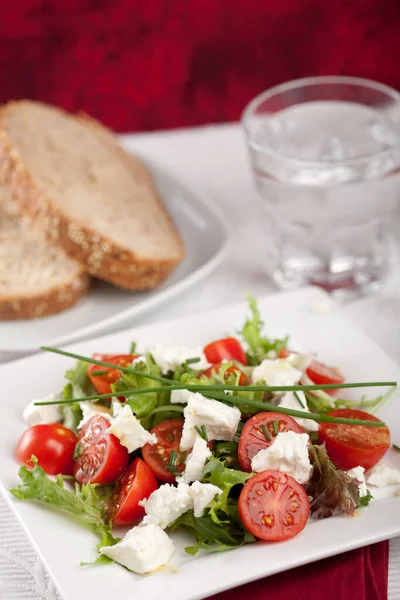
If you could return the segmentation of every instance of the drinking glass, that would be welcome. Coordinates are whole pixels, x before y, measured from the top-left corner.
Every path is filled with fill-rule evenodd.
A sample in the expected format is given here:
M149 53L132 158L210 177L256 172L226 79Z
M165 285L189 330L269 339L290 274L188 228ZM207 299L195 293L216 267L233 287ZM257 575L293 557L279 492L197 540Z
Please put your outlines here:
M395 215L400 198L400 94L389 87L376 82L351 77L313 77L285 83L266 91L251 101L244 111L242 121L247 139L254 178L265 217L262 222L266 240L266 269L281 288L292 288L306 284L317 284L329 291L344 295L362 292L378 287L387 270L396 221Z

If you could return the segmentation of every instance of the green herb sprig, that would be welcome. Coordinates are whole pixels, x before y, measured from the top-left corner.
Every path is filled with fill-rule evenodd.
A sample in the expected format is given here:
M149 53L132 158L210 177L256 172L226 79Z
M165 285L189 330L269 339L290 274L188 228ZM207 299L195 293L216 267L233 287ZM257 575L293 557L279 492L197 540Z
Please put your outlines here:
M167 378L142 372L132 367L124 367L54 348L42 347L42 350L80 360L88 363L119 370L126 373L136 374L163 383L161 387L126 389L125 394L133 395L143 393L184 389L195 392L201 392L205 397L237 405L245 405L257 408L261 411L272 411L320 422L325 422L341 424L353 424L377 427L384 427L384 422L330 417L328 415L312 413L276 406L268 402L262 402L232 395L225 394L222 390L237 391L243 391L243 386L233 385L224 385L223 389L220 385L200 385L178 384ZM326 384L316 385L276 386L246 385L246 392L258 391L262 392L307 391L326 389L336 389L370 387L397 387L397 382L358 382L356 383ZM74 399L68 402L92 401L110 397L115 394L111 393L92 396L80 399ZM39 402L35 405L60 404L64 401L54 401L52 402ZM179 407L168 406L169 410Z

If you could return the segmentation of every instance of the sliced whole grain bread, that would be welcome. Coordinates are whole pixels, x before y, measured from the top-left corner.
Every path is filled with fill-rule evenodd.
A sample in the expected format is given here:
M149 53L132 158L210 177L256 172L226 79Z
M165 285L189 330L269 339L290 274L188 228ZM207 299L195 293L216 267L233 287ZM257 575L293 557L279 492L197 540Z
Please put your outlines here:
M86 292L89 282L89 278L81 264L68 257L61 249L48 244L41 233L34 231L27 217L21 216L10 201L7 191L0 187L0 320L30 319L55 314L73 306Z
M45 233L48 239L62 247L69 256L82 263L91 274L124 288L140 290L153 288L165 279L184 257L183 243L175 226L167 212L148 171L138 159L128 154L118 145L114 136L94 120L71 115L59 109L31 101L16 101L4 106L0 112L0 184L6 188L12 199Z

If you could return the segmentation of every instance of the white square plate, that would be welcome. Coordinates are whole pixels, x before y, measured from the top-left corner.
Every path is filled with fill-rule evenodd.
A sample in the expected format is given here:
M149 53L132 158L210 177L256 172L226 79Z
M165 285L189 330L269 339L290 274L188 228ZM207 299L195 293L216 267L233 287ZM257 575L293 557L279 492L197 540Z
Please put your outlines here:
M223 259L227 245L227 234L219 213L211 202L176 180L157 166L149 165L157 186L183 238L186 249L186 256L175 272L159 287L149 292L134 292L124 291L99 281L94 281L88 295L73 308L57 315L30 321L20 321L0 322L0 360L8 360L37 351L41 345L64 345L90 336L108 333L118 328L161 303L166 302L207 276Z
M130 600L133 596L142 600L156 600L165 596L177 600L198 600L249 581L400 534L400 497L395 497L395 487L379 493L374 487L375 500L355 517L340 516L320 521L311 521L300 535L286 542L271 544L259 542L228 552L190 557L182 550L192 538L176 533L176 552L169 566L157 573L143 577L130 573L117 565L79 567L80 561L91 561L97 538L74 521L43 506L17 500L6 492L6 497L25 528L66 600L76 600L86 597L89 589L90 596L99 600ZM400 380L400 368L363 333L347 320L323 292L315 288L307 288L300 291L270 296L259 301L259 305L266 324L266 330L272 337L290 333L294 347L317 351L323 361L340 365L349 381ZM2 416L2 434L0 438L0 480L5 490L17 484L17 464L13 456L15 445L24 428L21 411L30 400L61 388L65 369L71 362L66 358L49 354L40 354L3 366L0 370L2 389L0 408ZM200 344L236 331L242 324L247 310L245 303L166 323L131 330L73 345L73 350L82 354L96 352L124 352L133 339L141 343L151 339L173 343ZM400 442L400 420L398 416L398 397L394 397L379 414L391 427L393 441ZM400 458L391 450L384 462L400 468ZM330 312L324 316L316 316L321 301ZM376 387L372 394L381 392Z

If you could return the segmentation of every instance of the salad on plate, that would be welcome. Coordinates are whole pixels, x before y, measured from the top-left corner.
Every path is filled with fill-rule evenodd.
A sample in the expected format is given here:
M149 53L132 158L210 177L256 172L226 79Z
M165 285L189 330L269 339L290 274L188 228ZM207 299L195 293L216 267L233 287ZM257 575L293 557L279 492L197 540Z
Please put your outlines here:
M175 550L171 533L182 529L192 534L193 544L185 548L187 553L226 551L261 539L271 543L298 536L311 519L327 518L341 513L352 515L370 504L374 487L400 486L400 471L385 465L384 456L391 445L389 428L373 414L396 390L396 382L347 382L339 369L322 364L314 353L295 352L287 339L268 339L255 300L250 299L250 314L237 336L212 341L203 348L185 348L156 343L137 349L133 343L129 355L94 354L91 358L52 348L45 349L77 360L65 375L67 382L62 392L30 403L22 415L28 427L16 445L16 458L21 462L19 486L9 491L18 499L41 501L71 515L98 534L97 555L93 562L100 564L116 562L139 574L149 573L167 565ZM375 399L348 400L342 396L346 388L387 387L388 392ZM122 537L116 537L116 528L124 527Z

